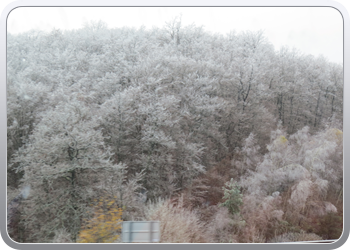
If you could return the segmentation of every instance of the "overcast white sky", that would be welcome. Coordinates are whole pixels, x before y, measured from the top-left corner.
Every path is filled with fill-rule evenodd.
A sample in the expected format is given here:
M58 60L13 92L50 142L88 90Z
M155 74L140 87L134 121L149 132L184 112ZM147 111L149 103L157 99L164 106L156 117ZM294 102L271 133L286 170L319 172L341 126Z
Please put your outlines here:
M106 22L109 28L126 26L139 27L143 25L147 28L154 26L162 27L165 23L178 15L182 14L182 23L186 25L190 24L203 25L205 30L225 34L233 30L238 32L248 30L256 31L261 29L277 50L282 46L295 47L303 53L317 56L321 54L333 62L342 63L343 57L343 22L341 14L335 9L328 7L145 7L51 7L23 7L13 10L8 17L8 32L14 34L32 29L37 29L49 31L54 28L63 30L81 28L85 21L100 20Z

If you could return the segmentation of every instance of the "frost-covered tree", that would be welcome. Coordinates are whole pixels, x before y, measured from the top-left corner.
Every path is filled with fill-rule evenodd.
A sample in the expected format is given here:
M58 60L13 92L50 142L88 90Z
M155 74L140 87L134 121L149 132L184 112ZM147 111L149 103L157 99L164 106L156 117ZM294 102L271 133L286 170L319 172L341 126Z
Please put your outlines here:
M243 175L244 172L250 170L255 170L258 164L261 160L261 156L259 151L260 147L257 143L257 139L256 141L255 136L253 133L249 133L251 134L245 139L241 149L236 148L236 153L235 157L232 161L232 165L234 165L240 171L240 175ZM240 159L238 159L238 156L240 156Z
M103 136L98 127L98 116L91 116L91 110L83 106L77 101L69 103L63 103L52 109L42 114L42 118L30 136L26 144L17 152L14 162L18 164L17 171L24 171L22 185L31 187L31 193L23 208L23 215L27 219L23 222L27 232L28 241L48 242L57 228L65 228L71 235L73 241L75 241L81 225L81 221L88 209L87 204L94 198L106 193L110 193L106 184L108 180L102 179L108 172L112 179L118 171L118 165L113 165L110 160L112 156L110 149L105 145Z
M47 107L43 104L47 103L47 99L49 88L42 84L34 84L31 82L24 82L20 83L16 82L16 83L9 85L7 91L8 100L7 109L7 123L8 127L7 132L7 142L8 148L7 153L8 161L11 162L13 155L19 148L23 146L34 128L36 123L40 120L38 113L45 110ZM13 168L9 166L8 171L8 186L17 188L19 179L22 173L16 174Z

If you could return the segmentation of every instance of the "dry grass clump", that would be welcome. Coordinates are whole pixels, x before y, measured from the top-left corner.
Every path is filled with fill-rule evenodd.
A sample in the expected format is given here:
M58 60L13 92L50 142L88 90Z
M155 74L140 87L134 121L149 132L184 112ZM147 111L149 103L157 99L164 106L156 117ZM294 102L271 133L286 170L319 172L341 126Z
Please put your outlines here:
M206 235L205 224L200 221L196 214L192 211L188 210L181 206L181 202L175 205L169 201L163 201L161 200L156 203L150 204L146 210L146 220L153 220L160 221L160 229L161 239L160 243L203 243L210 242Z
M319 236L313 233L307 233L303 231L299 233L293 232L289 232L275 237L269 241L267 242L271 243L290 242L310 241L317 241L322 240L322 237Z
M71 235L63 228L61 229L59 229L55 231L55 235L52 241L52 243L73 243L71 239Z
M244 228L242 240L241 238L240 241L240 242L249 243L266 243L266 237L265 237L263 232L261 232L257 226L253 224L249 224Z
M262 199L260 199L253 195L246 195L243 199L243 204L241 208L241 213L243 217L246 221L246 226L243 230L243 233L241 238L242 242L248 242L253 243L260 242L264 242L269 239L282 232L284 229L283 219L284 213L281 209L282 198L278 192L272 194L272 196L268 196Z
M224 207L219 207L221 208L217 208L216 213L212 216L212 220L208 225L207 233L213 237L213 242L218 243L236 243L240 241L238 235L242 229L245 225L245 221L241 217L239 214L231 215L228 210L228 209Z

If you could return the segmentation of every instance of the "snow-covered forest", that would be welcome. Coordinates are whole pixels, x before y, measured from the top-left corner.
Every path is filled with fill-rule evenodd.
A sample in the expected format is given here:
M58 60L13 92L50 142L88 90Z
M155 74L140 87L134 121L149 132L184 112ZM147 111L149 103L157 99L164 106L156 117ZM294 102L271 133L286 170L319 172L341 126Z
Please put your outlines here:
M202 27L194 25L184 26L178 17L158 28L108 28L104 22L92 22L79 30L45 32L33 31L7 36L7 157L8 228L10 237L17 242L120 242L120 221L160 220L162 242L188 242L211 243L307 241L340 238L343 225L343 66L331 63L325 58L302 54L291 48L274 49L262 32L231 33L224 35L209 33Z

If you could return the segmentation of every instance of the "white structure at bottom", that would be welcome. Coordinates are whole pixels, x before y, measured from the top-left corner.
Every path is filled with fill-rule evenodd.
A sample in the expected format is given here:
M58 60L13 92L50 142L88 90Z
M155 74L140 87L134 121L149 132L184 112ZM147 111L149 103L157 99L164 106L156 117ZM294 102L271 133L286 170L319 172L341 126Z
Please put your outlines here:
M160 240L160 225L159 221L124 221L122 227L122 242L126 242L131 243L135 242L140 243L146 243L146 242L150 243L159 242Z

